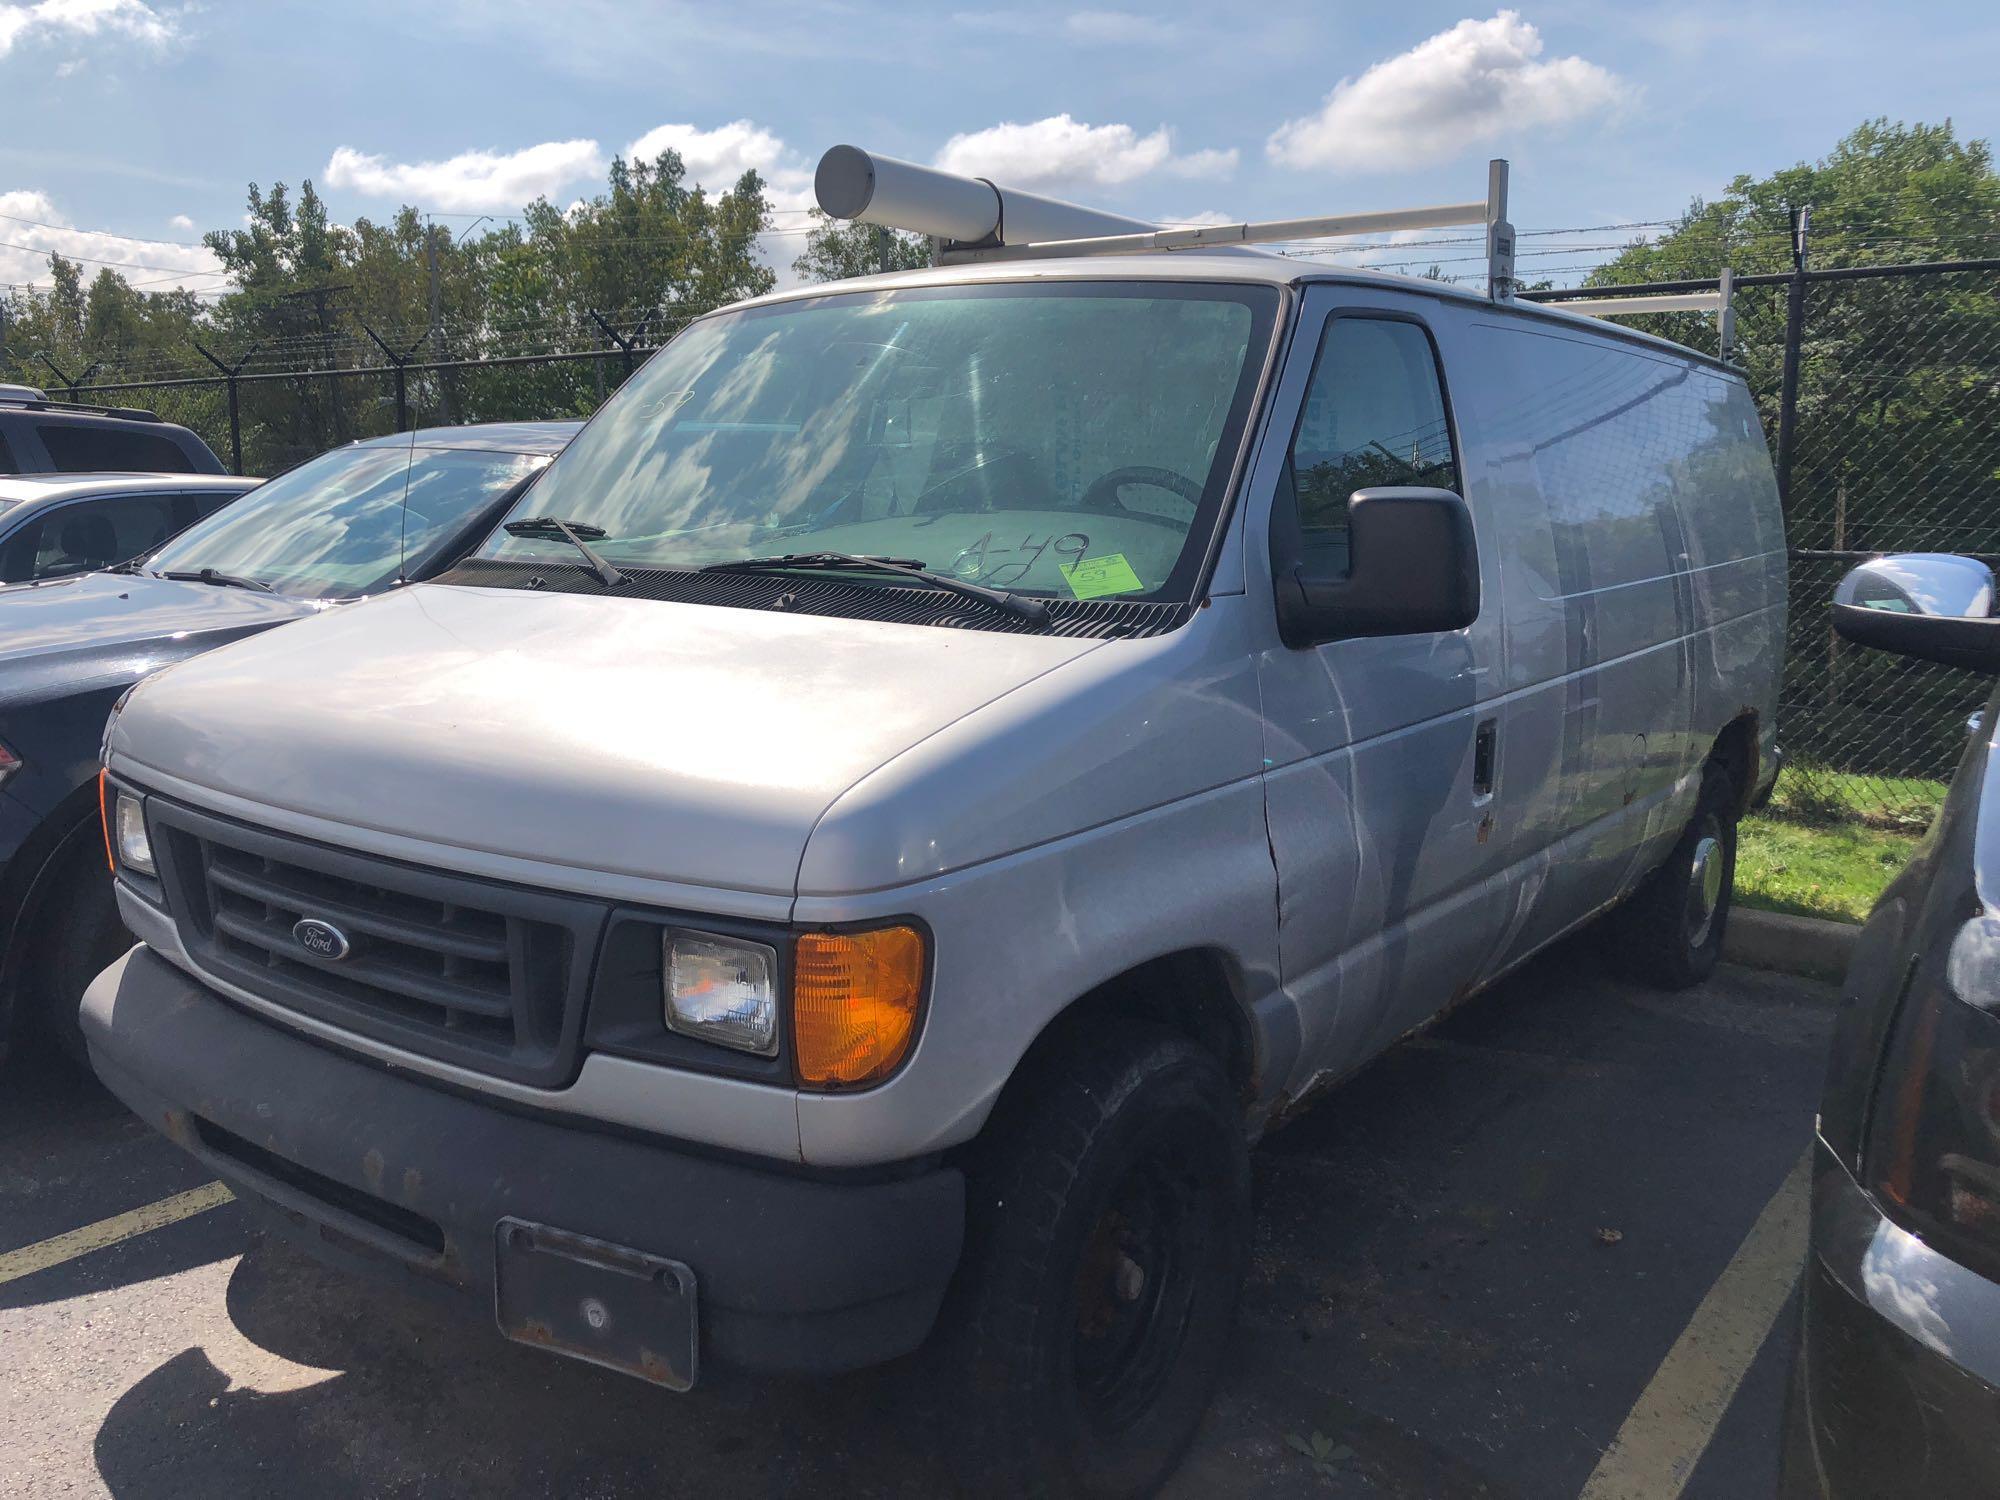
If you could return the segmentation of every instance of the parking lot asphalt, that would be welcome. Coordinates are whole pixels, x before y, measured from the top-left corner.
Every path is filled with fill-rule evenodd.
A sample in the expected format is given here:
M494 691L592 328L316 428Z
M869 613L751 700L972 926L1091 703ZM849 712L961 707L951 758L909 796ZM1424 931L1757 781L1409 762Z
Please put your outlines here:
M1799 1162L1809 1142L1834 991L1812 982L1730 968L1693 993L1663 996L1612 980L1584 940L1554 951L1305 1109L1258 1148L1255 1256L1228 1362L1202 1435L1168 1491L1178 1496L1494 1497L1769 1497L1791 1324L1791 1273L1803 1249ZM0 1494L28 1496L409 1495L936 1495L949 1490L943 1430L913 1417L920 1362L825 1383L759 1381L713 1371L686 1397L502 1341L493 1330L349 1281L256 1234L241 1204L182 1197L209 1177L87 1080L48 1058L28 1058L0 1082Z

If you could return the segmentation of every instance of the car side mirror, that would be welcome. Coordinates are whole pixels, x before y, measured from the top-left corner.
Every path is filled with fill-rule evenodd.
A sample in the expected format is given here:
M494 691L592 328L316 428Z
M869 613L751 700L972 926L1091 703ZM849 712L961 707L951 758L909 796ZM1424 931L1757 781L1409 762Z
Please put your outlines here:
M1480 583L1476 540L1469 510L1462 497L1448 490L1417 487L1378 487L1354 491L1348 506L1348 565L1343 571L1317 561L1304 548L1295 506L1281 503L1273 508L1272 557L1280 636L1288 646L1299 647L1346 638L1419 634L1461 629L1473 623L1480 610Z
M1994 617L1995 583L1991 568L1975 559L1951 554L1899 554L1873 559L1852 569L1837 587L1832 611L1836 633L1856 644L1913 658L1989 674L2000 673L2000 618Z

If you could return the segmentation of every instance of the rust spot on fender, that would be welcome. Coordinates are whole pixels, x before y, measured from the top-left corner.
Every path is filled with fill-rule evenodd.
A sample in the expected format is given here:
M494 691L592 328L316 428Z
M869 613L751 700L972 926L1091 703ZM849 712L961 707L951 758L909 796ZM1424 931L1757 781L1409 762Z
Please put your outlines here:
M531 1319L521 1324L514 1332L514 1336L521 1341L551 1348L559 1347L553 1330L547 1323L541 1320Z

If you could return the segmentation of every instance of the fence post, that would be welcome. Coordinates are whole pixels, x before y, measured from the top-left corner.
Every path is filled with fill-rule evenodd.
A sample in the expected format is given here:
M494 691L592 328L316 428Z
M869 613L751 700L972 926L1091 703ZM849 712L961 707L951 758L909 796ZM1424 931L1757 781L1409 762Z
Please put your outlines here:
M1805 315L1806 267L1811 208L1807 205L1791 211L1791 219L1794 267L1788 285L1787 315L1781 384L1776 463L1776 479L1783 514L1789 519L1797 407L1797 391Z
M589 315L607 337L617 345L621 353L625 374L628 378L634 370L634 343L618 331L610 322L594 309L588 309ZM645 325L643 321L635 333L643 330Z
M63 371L46 352L37 350L36 356L57 378L68 389L70 404L81 404L78 399L80 385L103 366L101 361L93 360L78 377L73 378Z
M232 472L240 477L243 473L238 378L243 368L261 345L259 341L246 350L234 366L228 365L196 341L191 341L196 351L222 372L225 378L232 454Z
M393 349L364 321L357 319L357 324L376 345L392 366L396 415L396 432L409 431L407 400L407 382L406 367L416 350L431 337L429 329L405 351L399 352Z

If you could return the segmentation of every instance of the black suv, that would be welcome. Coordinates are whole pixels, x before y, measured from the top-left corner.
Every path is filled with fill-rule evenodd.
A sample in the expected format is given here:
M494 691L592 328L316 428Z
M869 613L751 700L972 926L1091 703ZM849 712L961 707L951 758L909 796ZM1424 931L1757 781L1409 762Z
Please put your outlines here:
M97 472L226 473L224 465L200 438L187 428L160 420L153 412L132 408L101 408L26 397L0 389L0 475Z

